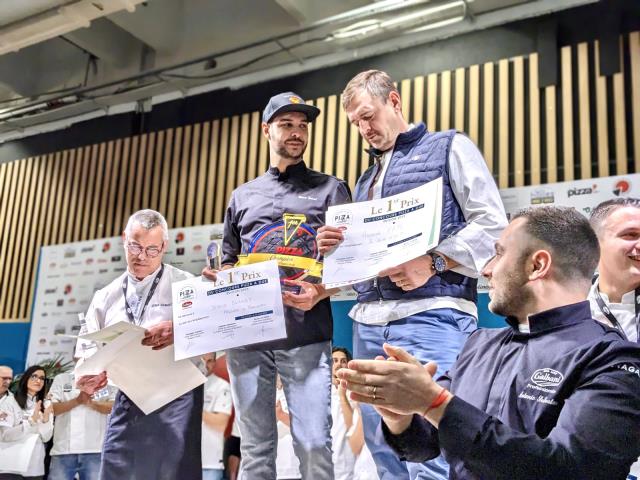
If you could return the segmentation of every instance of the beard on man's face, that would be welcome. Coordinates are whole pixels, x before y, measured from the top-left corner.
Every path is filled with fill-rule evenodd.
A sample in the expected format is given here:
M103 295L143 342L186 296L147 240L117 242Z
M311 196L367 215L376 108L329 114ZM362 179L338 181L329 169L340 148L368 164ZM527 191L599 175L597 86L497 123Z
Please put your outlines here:
M294 154L289 151L290 146L289 148L286 144L282 144L277 148L276 153L283 158L291 159L292 160L296 160L302 158L303 155L306 149L306 146L300 150L300 153L296 154Z
M533 295L529 288L527 287L528 279L524 269L524 257L511 272L506 272L503 278L499 280L499 289L496 285L495 276L492 280L493 290L489 305L490 311L498 315L507 317L517 315L527 303L529 303Z

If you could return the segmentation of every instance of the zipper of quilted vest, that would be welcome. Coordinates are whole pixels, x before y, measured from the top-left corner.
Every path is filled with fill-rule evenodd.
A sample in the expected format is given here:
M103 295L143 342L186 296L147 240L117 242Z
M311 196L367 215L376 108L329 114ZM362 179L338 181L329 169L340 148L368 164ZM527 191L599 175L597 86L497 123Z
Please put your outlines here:
M375 287L378 293L379 297L379 304L382 304L383 300L382 294L379 286L377 277L373 279L374 288Z

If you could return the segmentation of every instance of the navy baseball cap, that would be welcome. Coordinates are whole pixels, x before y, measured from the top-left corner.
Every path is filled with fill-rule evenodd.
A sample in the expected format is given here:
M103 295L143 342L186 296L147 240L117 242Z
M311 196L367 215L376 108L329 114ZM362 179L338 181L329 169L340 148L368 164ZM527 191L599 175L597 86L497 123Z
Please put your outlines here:
M275 115L286 112L300 112L306 114L308 122L312 122L320 113L320 110L314 106L306 104L304 100L298 95L292 92L285 92L274 96L270 99L263 113L262 120L266 123L271 122Z

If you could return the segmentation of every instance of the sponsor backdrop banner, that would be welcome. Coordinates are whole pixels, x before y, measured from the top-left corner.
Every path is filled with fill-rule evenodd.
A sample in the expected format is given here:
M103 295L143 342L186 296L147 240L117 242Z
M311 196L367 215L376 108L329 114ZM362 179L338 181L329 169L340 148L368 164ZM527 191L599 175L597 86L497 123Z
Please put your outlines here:
M71 337L79 332L78 313L86 311L95 291L105 286L124 271L126 267L122 238L117 237L105 239L45 247L41 249L27 360L27 366L61 353L70 360L76 340ZM621 196L640 196L640 174L628 175L506 189L500 192L508 216L525 207L543 205L571 206L588 216L593 208L602 201ZM205 264L207 247L211 241L220 242L222 237L222 224L170 230L170 242L165 261L177 267L198 275ZM348 313L355 301L355 293L351 290L347 290L332 298L332 308L334 315L334 344L352 348L352 328ZM494 315L487 309L488 299L486 284L482 279L479 283L479 325L486 327L499 327L505 325L503 318Z
M632 175L615 176L526 187L519 187L501 190L500 194L507 214L509 218L520 209L532 206L552 205L569 207L573 207L588 217L593 209L601 202L618 197L631 196L640 197L640 174L630 174ZM500 327L506 325L503 318L492 314L487 307L489 301L486 281L482 277L478 283L479 296L478 301L479 325L487 327Z

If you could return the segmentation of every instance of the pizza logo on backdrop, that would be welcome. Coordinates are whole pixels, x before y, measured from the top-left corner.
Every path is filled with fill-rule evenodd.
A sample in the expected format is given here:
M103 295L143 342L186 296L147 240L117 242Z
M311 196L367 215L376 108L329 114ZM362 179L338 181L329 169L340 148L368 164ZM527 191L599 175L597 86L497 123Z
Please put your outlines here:
M107 252L111 249L111 245L110 242L105 242L102 247L102 251L103 253Z
M64 288L64 295L66 295L70 294L72 290L72 285L70 284L66 284Z
M184 241L185 240L185 236L183 232L177 232L175 239L175 243L180 243Z
M567 195L569 199L571 197L573 196L586 195L596 193L598 193L597 186L598 185L594 184L590 187L584 188L572 188L567 191Z
M623 195L629 192L631 185L629 181L625 179L620 179L622 180L617 181L613 189L613 194L617 196Z

